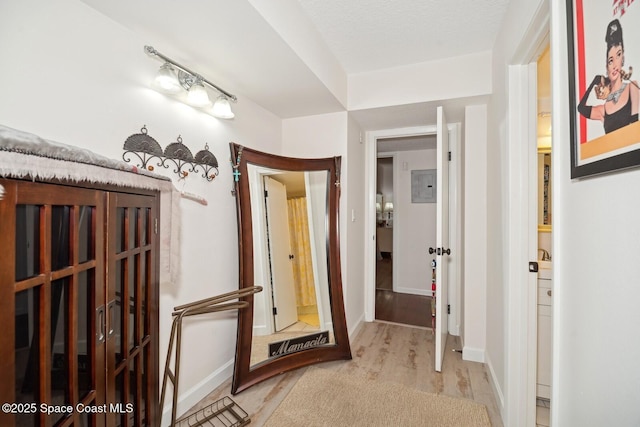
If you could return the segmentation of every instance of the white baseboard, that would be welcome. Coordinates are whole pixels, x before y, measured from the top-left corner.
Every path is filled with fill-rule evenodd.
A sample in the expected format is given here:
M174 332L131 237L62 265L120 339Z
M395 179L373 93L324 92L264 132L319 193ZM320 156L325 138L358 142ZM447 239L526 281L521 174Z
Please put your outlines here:
M232 359L190 389L185 392L179 391L177 410L177 418L198 403L225 381L231 377L233 373L234 360ZM171 417L171 407L172 397L171 393L172 389L171 384L167 384L167 393L165 397L165 406L162 410L162 421L161 425L164 427L170 425Z
M432 291L430 290L414 288L406 287L401 287L403 286L395 287L394 285L393 291L399 293L427 296L432 296Z
M261 325L255 326L254 324L253 331L253 336L259 336L268 335L272 333L266 325Z
M463 357L462 355L463 360L476 362L485 363L485 353L484 349L480 349L463 346Z
M490 375L490 382L498 405L499 411L503 420L505 419L505 410L504 395L498 384L494 368L488 355L486 357L486 365L489 371Z
M352 328L348 331L349 335L349 340L352 344L356 336L360 333L365 321L364 318L364 313L362 313L362 314L358 320Z

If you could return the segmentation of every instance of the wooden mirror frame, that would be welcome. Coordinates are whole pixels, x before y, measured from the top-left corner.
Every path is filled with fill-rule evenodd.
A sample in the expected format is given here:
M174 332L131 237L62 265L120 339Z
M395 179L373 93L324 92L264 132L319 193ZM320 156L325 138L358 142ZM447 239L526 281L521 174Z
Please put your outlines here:
M247 164L289 171L327 171L327 203L327 240L328 248L327 259L330 303L335 343L287 354L258 364L252 369L250 363L252 347L254 306L254 294L242 298L249 303L249 308L239 311L235 362L231 393L236 394L262 381L282 373L313 364L326 361L352 359L346 322L342 287L339 242L339 210L341 157L310 159L284 157L247 148L235 143L230 143L231 157L235 174L239 172L238 180L234 179L238 224L239 264L239 289L254 287L254 268L253 233L250 189Z

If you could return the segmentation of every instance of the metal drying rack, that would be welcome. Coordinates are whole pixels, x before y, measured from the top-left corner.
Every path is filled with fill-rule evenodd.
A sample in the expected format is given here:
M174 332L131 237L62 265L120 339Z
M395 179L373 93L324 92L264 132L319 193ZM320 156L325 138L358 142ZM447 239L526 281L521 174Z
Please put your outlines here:
M165 366L160 405L161 411L164 406L167 382L171 380L173 387L171 422L171 426L187 427L207 425L211 426L238 427L244 426L250 422L249 415L228 396L220 399L200 410L176 420L181 347L182 321L184 317L245 308L249 307L249 302L238 300L261 291L262 287L254 286L174 307L171 334ZM173 371L170 367L175 342L176 346Z

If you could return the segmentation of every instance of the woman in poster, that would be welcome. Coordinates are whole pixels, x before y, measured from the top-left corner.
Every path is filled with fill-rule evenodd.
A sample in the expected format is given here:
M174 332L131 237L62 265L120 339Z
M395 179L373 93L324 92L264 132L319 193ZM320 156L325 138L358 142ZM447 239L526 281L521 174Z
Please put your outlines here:
M622 33L622 28L618 19L615 19L609 23L605 37L607 48L606 64L607 76L597 75L585 92L577 108L579 113L589 119L602 121L605 133L609 133L638 120L638 108L640 96L640 90L636 81L629 81L632 69L627 73L623 70L624 62L624 47ZM594 89L596 97L605 102L597 105L587 105L588 98Z

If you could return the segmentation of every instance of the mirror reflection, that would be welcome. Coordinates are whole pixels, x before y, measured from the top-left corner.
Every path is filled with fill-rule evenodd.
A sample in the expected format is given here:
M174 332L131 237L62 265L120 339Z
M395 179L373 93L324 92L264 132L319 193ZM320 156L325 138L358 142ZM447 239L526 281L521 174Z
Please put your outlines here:
M263 284L264 292L254 295L253 334L250 367L299 349L293 339L323 331L327 332L326 337L319 337L318 345L331 345L335 343L329 299L329 289L326 240L327 226L328 171L289 171L269 168L249 163L247 167L250 190L252 215L255 282Z
M341 157L315 158L291 158L258 151L231 142L230 146L234 178L234 190L238 217L240 289L262 285L263 292L245 297L250 306L239 313L235 364L231 393L236 394L264 380L291 370L326 361L352 359L343 302L338 225L339 211Z

